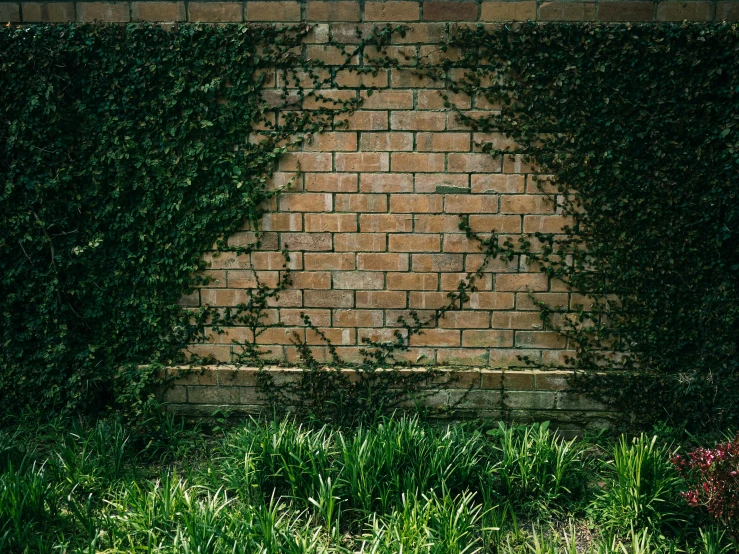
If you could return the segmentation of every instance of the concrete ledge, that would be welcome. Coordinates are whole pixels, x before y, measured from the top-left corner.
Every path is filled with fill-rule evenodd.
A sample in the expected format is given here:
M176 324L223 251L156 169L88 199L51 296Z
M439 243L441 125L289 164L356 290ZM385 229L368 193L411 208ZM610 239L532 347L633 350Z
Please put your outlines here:
M608 406L568 390L568 379L573 373L568 371L522 370L467 368L432 368L439 377L428 376L422 388L420 404L438 417L453 419L486 418L521 423L551 421L555 427L568 434L611 426L616 415ZM262 371L277 384L297 383L305 370L298 367L269 366L264 368L218 365L214 366L168 368L163 376L174 378L171 387L164 391L163 399L172 411L195 417L206 417L219 410L237 414L258 415L267 411L268 406L258 387L258 377ZM409 375L429 372L426 368L404 368L395 370ZM339 370L354 382L358 378L356 369Z

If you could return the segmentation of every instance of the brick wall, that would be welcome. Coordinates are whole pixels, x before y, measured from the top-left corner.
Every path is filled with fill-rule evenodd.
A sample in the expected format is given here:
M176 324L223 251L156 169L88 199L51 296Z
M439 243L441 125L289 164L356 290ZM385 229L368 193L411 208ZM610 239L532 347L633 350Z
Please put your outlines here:
M534 19L542 21L710 21L739 21L739 2L728 0L691 0L687 1L613 0L571 1L567 0L439 1L416 2L412 1L268 1L238 2L197 1L174 2L166 1L136 2L0 2L0 21L29 23L40 22L93 21L117 22L142 21L167 22L256 22L269 21L292 22L303 20L318 22L387 22L516 21Z
M185 300L187 305L236 306L246 300L246 291L256 283L250 263L264 283L277 284L283 264L280 248L290 249L294 283L268 310L266 322L284 324L261 335L259 340L275 359L288 364L299 361L292 334L313 345L316 358L326 357L326 348L315 332L302 326L303 311L329 337L344 360L357 361L363 338L391 338L399 317L415 309L423 318L448 302L447 295L468 272L477 270L483 258L476 245L458 230L459 214L470 214L473 230L483 233L492 229L514 238L523 232L557 232L565 223L557 208L534 184L535 169L514 156L492 157L480 151L483 143L505 144L505 136L469 132L443 105L435 83L414 75L411 68L421 56L438 56L437 43L455 28L446 23L513 21L702 21L739 20L739 2L610 0L590 1L372 2L309 0L305 2L277 1L219 2L0 2L0 20L23 23L76 21L137 22L314 22L303 53L335 65L344 60L331 43L356 43L355 29L387 22L405 23L410 29L404 38L397 36L390 48L408 67L379 70L376 75L339 70L332 83L336 99L361 98L365 101L344 127L337 126L282 159L273 180L275 186L294 180L263 220L263 250L250 256L206 254L214 282ZM494 261L462 310L450 312L437 327L411 339L411 349L404 358L410 363L521 369L521 354L539 362L559 364L569 350L564 338L541 329L541 320L529 294L554 306L584 303L559 282L551 282L523 257L510 262ZM564 373L548 377L524 370L505 379L502 370L465 370L463 381L473 387L463 408L496 417L506 414L516 420L557 418L571 428L603 423L609 415L600 407L563 391ZM222 405L250 410L257 407L253 370L220 367L183 379L167 395L178 408L198 412ZM251 339L247 328L233 327L192 349L226 363L234 362L235 341ZM458 95L453 99L459 108L478 114L495 108L482 99ZM445 406L463 390L440 391L430 402ZM230 238L231 245L248 244L254 236L246 229ZM271 74L265 94L282 86L280 73ZM370 97L362 86L378 87Z

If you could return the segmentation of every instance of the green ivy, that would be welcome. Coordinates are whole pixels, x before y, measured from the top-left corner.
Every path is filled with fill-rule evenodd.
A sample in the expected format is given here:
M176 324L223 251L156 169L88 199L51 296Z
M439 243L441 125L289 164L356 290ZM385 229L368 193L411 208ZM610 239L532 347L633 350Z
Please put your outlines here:
M530 23L487 30L481 27L461 29L449 43L461 50L460 61L445 66L463 68L464 77L449 83L448 90L482 97L501 106L500 112L491 116L460 116L475 130L504 133L518 145L508 151L523 154L553 178L538 182L571 221L562 233L530 234L504 242L508 252L526 255L551 277L564 280L573 290L588 294L595 305L555 307L540 303L545 327L565 333L577 355L569 364L582 371L575 383L581 391L610 402L642 428L662 419L693 428L739 424L739 378L739 26L726 24L638 25L549 24ZM428 66L423 71L439 77L439 66ZM503 153L493 144L486 149L494 155Z
M274 106L259 93L270 70L309 71L317 62L301 61L299 47L309 27L239 26L181 26L169 31L157 26L62 25L3 28L0 32L0 328L0 394L5 412L29 405L45 410L93 409L111 404L117 390L130 390L137 381L125 364L177 363L183 360L183 347L199 337L208 310L182 307L179 299L204 281L192 275L205 267L200 256L215 244L228 249L222 238L242 227L256 228L268 200L275 194L267 180L286 144L321 130L336 110L290 111L279 128L271 124ZM266 129L259 140L247 140L255 129ZM258 236L242 253L259 246Z

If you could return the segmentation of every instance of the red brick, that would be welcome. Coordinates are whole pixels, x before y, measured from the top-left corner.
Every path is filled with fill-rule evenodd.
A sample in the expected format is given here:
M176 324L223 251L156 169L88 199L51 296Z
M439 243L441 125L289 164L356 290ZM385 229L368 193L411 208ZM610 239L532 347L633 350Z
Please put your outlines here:
M332 90L320 89L311 94L307 95L303 101L303 108L307 110L318 110L324 108L338 109L347 106L352 105L356 102L357 94L355 90ZM324 46L310 46L309 49L309 57L315 58L330 64L342 64L345 60L345 55L341 52L330 49L334 47ZM356 138L353 149L356 150ZM321 53L316 55L316 50Z
M342 251L359 252L384 252L386 248L386 235L381 233L363 233L352 234L345 233L334 235L334 251L338 252ZM361 266L359 269L363 269Z
M242 9L242 2L188 2L188 19L192 22L241 22L243 18Z
M309 21L360 21L360 9L359 2L353 1L308 1L306 5L306 19Z
M339 212L383 212L387 211L387 196L379 194L337 194L335 197L335 210Z
M473 174L471 177L471 192L474 193L523 193L525 189L525 176L516 174Z
M712 18L712 3L708 1L668 1L664 2L660 2L657 9L657 21L681 21L685 20L692 21L710 21Z
M498 199L496 196L454 195L450 194L445 196L444 205L446 213L462 213L466 214L473 213L494 213L498 212Z
M176 21L183 21L186 19L184 2L132 2L132 21L151 21L155 22Z
M446 347L460 346L461 342L461 331L449 329L426 329L420 334L410 336L410 345L415 346L448 346Z
M456 215L416 215L414 218L414 232L419 233L439 233L459 231L460 217Z
M281 233L281 247L293 251L324 251L331 250L331 234L327 233Z
M444 130L446 126L446 113L442 112L395 111L390 115L391 123L392 130L432 131Z
M548 279L546 275L542 273L522 273L520 274L497 274L495 283L496 291L509 291L513 292L530 290L533 291L546 291L548 288Z
M487 348L494 347L513 347L513 331L503 330L464 330L462 336L462 346L469 347L483 347Z
M540 330L542 326L541 316L537 313L531 312L516 312L510 311L508 312L493 312L492 317L492 328L502 329Z
M497 310L504 310L513 309L514 305L514 296L512 293L504 292L474 292L470 294L469 305L470 309Z
M312 140L303 147L307 151L324 151L328 152L343 151L357 151L357 132L324 132L313 135Z
M442 365L474 366L487 365L489 356L487 350L479 349L467 349L463 348L459 349L446 348L444 349L439 349L437 355L437 362Z
M502 2L483 2L481 8L481 15L480 19L483 21L515 21L536 20L536 1L504 1Z
M388 129L388 115L386 111L357 111L349 116L338 116L337 121L342 129L359 130L370 130L379 131Z
M595 3L591 2L587 3L583 2L543 2L539 8L539 20L546 21L546 20L555 21L591 21L595 19Z
M262 1L248 1L246 4L246 21L273 21L278 22L299 21L301 17L300 10L300 3L295 1L281 2L270 1L268 2Z
M528 363L518 358L528 356L532 361L537 362L541 360L541 352L536 350L523 350L506 348L502 349L494 348L490 350L490 365L498 367L518 367L523 368L528 367Z
M391 163L392 171L397 172L439 172L444 170L444 154L401 153L391 153Z
M464 93L447 93L447 101L441 92L436 90L417 90L417 109L422 110L439 110L446 109L445 102L448 102L460 109L469 109L471 105L471 100L470 96Z
M384 110L413 109L413 92L409 90L407 91L381 90L374 91L371 97L367 91L360 91L360 97L362 100L362 108L370 110Z
M500 200L501 204L500 209L500 213L519 214L549 214L554 213L555 209L553 201L546 195L522 195L501 195Z
M402 327L401 319L405 319L405 324L410 324L415 322L411 312L415 312L421 323L424 328L428 328L434 324L433 318L434 316L434 311L401 310L385 310L385 327Z
M502 169L502 161L500 156L493 156L486 154L472 153L468 154L452 153L448 155L448 166L447 170L451 172L461 172L465 173L478 172L500 172Z
M406 308L406 292L402 291L356 291L356 308Z
M432 309L434 310L448 306L450 303L449 292L411 292L409 299L409 307L416 309Z
M333 272L333 289L368 290L379 290L384 288L384 275L380 272L373 272L354 271L350 272Z
M358 188L358 176L355 174L341 173L309 173L305 175L305 190L311 192L345 192L343 193L357 192Z
M392 195L390 199L390 211L398 213L438 213L442 212L442 195L417 194L410 195Z
M380 310L336 310L334 313L334 325L342 327L383 327L383 312Z
M553 307L559 307L557 306L567 307L568 303L568 294L564 293L532 293L533 301L529 293L516 293L516 310L538 311L539 307L535 304L533 300L545 303L547 305Z
M565 348L566 344L566 337L558 333L550 331L516 331L515 342L515 347L558 349Z
M258 287L257 276L260 282L272 287L277 286L279 275L277 271L263 271L255 272L251 270L230 270L228 273L228 288L253 288Z
M440 133L442 132L430 133L425 132L417 134L417 145L416 149L421 152L425 151L448 152L466 152L470 150L470 133Z
M302 315L308 316L313 325L322 326L329 326L331 323L331 310L327 309L291 309L288 308L280 310L280 322L288 326L304 326L305 324Z
M287 153L280 159L279 166L282 171L291 171L318 172L325 172L332 171L332 153L306 153L298 152L296 153Z
M390 271L409 271L409 265L408 254L386 253L359 253L357 256L357 268L363 270Z
M365 10L364 17L365 21L417 21L419 18L419 3L407 1L393 1L389 2L369 2L365 3Z
M459 188L459 192L467 192L469 189L469 176L465 174L454 174L442 173L424 174L418 173L415 178L415 192L420 193L434 193L453 192L449 187Z
M346 291L322 290L318 291L306 290L304 293L304 306L309 307L322 307L335 308L352 307L354 304L354 291Z
M565 226L571 226L574 222L569 218L558 215L525 215L523 227L524 233L533 233L537 232L546 233L559 233L563 232Z
M486 311L450 311L445 313L443 318L439 319L439 328L465 329L474 328L490 328L490 313Z
M21 2L22 18L24 23L41 22L71 22L75 20L74 9L74 4L65 2L63 3L45 3Z
M436 252L440 251L440 239L439 235L401 235L391 234L389 237L389 252Z
M355 269L355 253L306 253L304 256L304 265L306 270L351 270Z
M409 88L413 89L424 88L439 89L443 88L443 81L424 75L409 71L405 68L395 68L391 70L391 85L393 88L404 89Z
M331 194L312 193L287 193L279 196L279 205L281 210L296 212L328 212L332 210L332 198Z
M20 8L19 4L15 3L0 3L0 21L5 23L10 22L20 22Z
M291 274L292 284L293 287L299 289L331 289L331 274L327 272L294 272Z
M318 345L325 344L327 340L334 345L351 345L355 344L355 338L356 332L354 329L340 328L317 328L321 333L320 335L316 330L310 329L306 329L306 343L312 345Z
M413 137L412 133L397 132L369 133L362 133L360 141L360 149L366 151L409 151L413 150Z
M598 6L598 21L652 21L654 14L654 3L650 1L629 1L617 2L600 2Z
M432 1L423 3L423 21L476 21L478 18L478 8L476 2L452 2Z
M469 219L470 225L473 231L480 233L492 232L493 231L507 233L517 233L521 232L521 217L516 215L471 215Z
M365 172L379 172L388 171L389 167L389 155L385 152L360 152L356 153L339 153L335 154L336 171Z
M404 193L413 191L413 177L411 174L393 173L380 173L378 174L366 173L361 175L361 191L369 193Z
M448 234L444 235L444 239L443 248L444 252L479 252L481 248L480 244L477 240L469 238L463 234L458 233L454 234Z
M436 290L438 286L438 275L431 273L389 273L386 278L388 290Z
M336 233L357 232L357 217L353 214L330 214L305 214L305 232L332 232Z
M367 232L411 232L413 228L413 215L379 214L360 214L360 231L364 233ZM392 203L394 197L391 197L391 207Z
M129 15L129 7L127 2L77 2L77 21L91 22L95 21L102 22L128 22L130 18Z
M463 255L459 254L412 254L412 267L414 272L461 272L463 269Z

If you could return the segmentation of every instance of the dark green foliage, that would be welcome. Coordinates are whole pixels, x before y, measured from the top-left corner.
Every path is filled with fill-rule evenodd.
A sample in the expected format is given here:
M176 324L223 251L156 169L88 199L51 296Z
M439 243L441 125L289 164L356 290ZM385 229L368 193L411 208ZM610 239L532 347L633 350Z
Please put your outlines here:
M50 410L89 409L109 405L116 391L127 398L152 382L140 378L133 364L181 362L183 346L197 339L207 311L184 309L177 301L203 280L192 276L202 266L201 254L244 224L255 228L271 192L265 182L283 148L284 139L319 131L333 112L327 108L314 115L297 111L262 141L248 141L250 130L266 121L267 106L259 93L267 68L297 69L293 50L309 28L182 26L170 32L156 26L109 26L67 25L3 28L0 32L0 291L0 386L4 410L16 410L27 403ZM309 69L315 63L302 61L300 67Z
M499 115L465 119L476 130L504 132L520 146L512 151L532 157L554 180L554 185L544 183L571 222L562 233L528 234L517 245L509 240L507 250L526 253L543 264L543 271L594 297L594 308L541 306L545 325L566 334L577 354L572 366L585 371L578 381L579 388L631 415L630 423L643 427L663 418L692 429L736 424L739 417L739 86L739 30L736 25L540 25L529 23L487 31L481 28L461 30L452 43L463 48L463 59L454 64L468 69L464 78L449 84L450 90L482 95L503 106ZM597 376L595 369L624 369Z

